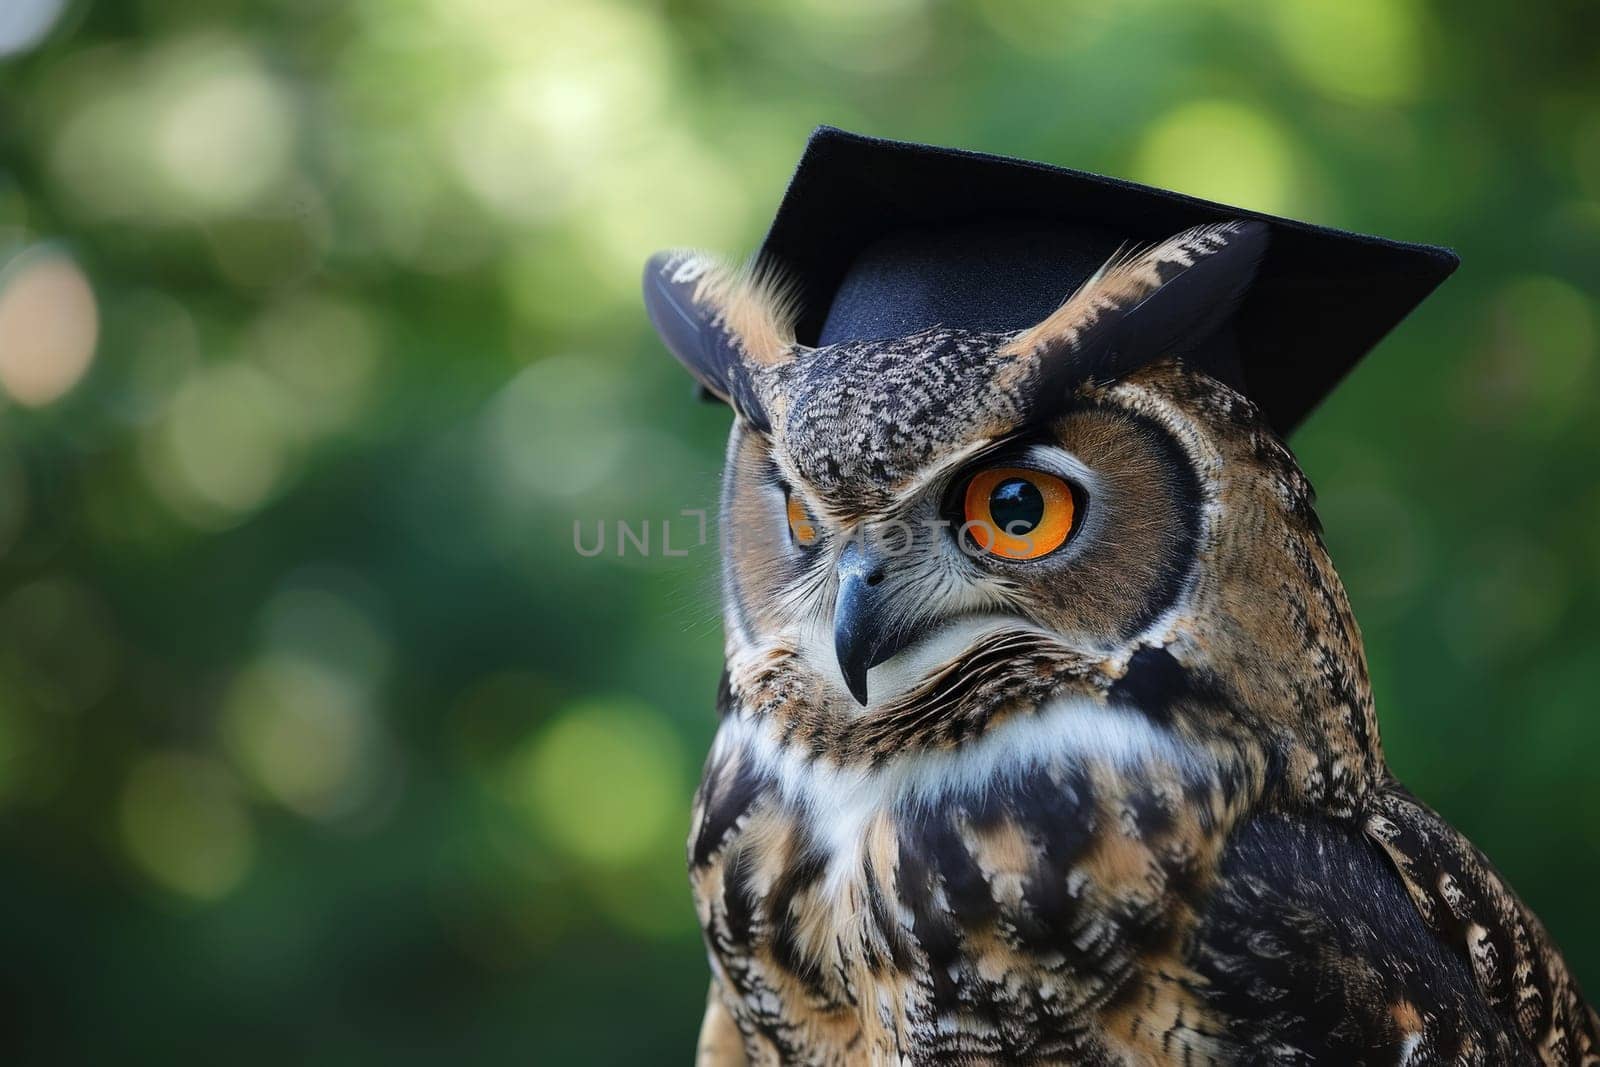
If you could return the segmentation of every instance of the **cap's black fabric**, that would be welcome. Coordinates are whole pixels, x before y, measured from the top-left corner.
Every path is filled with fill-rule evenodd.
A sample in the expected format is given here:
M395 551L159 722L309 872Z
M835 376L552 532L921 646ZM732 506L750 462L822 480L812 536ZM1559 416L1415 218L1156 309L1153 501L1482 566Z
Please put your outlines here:
M1230 219L1260 219L1271 224L1271 241L1257 279L1232 322L1232 334L1245 387L1281 435L1287 435L1371 348L1458 266L1458 258L1448 250L1343 232L1218 204L1117 179L996 156L865 137L819 126L807 146L759 255L780 268L799 288L798 340L812 344L905 335L933 325L1002 331L1030 326L1047 315L1120 245L1160 241L1194 225Z
M998 218L988 222L910 227L861 247L841 278L817 337L819 343L906 335L934 324L972 329L1009 330L1036 323L1052 312L1075 287L1128 240L1109 230Z

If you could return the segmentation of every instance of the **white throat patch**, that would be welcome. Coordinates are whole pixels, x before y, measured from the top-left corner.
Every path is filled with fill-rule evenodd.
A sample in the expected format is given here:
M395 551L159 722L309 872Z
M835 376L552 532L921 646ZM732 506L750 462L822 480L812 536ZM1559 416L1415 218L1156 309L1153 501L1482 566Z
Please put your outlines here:
M1188 745L1135 708L1105 705L1082 697L1064 697L1048 702L1035 713L1014 715L995 724L981 736L953 750L910 751L877 767L862 765L839 766L825 757L813 758L794 746L783 747L772 736L770 722L735 716L724 722L712 747L715 755L736 749L759 770L776 780L786 802L804 813L814 841L827 853L831 880L851 869L872 820L880 813L939 807L965 798L981 797L986 790L1053 762L1109 765L1123 771L1143 767L1174 772L1184 780L1201 779L1215 770L1211 755Z

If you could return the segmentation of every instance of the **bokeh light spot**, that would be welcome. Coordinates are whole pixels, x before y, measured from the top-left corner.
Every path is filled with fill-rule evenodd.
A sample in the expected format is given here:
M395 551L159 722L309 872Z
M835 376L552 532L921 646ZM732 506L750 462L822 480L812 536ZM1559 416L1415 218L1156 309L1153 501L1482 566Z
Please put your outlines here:
M0 7L0 57L26 52L42 42L56 23L65 7L65 0L6 0Z
M1288 213L1292 207L1295 179L1292 148L1286 133L1262 111L1241 103L1222 100L1206 100L1183 105L1155 122L1143 138L1135 161L1135 177L1142 182L1269 213Z
M373 686L387 670L392 654L389 640L363 605L370 594L355 575L329 568L312 568L298 573L266 603L262 613L263 638L274 653L320 663L363 686Z
M82 101L55 127L50 163L55 183L69 203L85 215L133 218L157 215L167 202L150 171L144 145L140 144L134 132L149 124L143 97L103 69L90 88L82 90Z
M293 114L281 89L245 50L222 49L197 57L193 67L178 72L155 131L157 158L169 183L178 196L194 198L198 206L215 211L234 211L257 199L284 175L290 160L293 133Z
M449 4L448 21L459 30L479 37L483 61L446 115L443 132L447 152L467 189L495 214L515 220L548 220L584 197L594 176L608 170L608 157L621 146L652 136L668 91L668 58L659 20L648 10L608 4L541 4L525 32L512 28L529 20L529 8L498 3ZM558 49L529 44L530 55L519 52L516 38L521 31L528 42L563 42Z
M689 137L665 132L637 151L619 155L614 166L600 169L589 179L600 209L592 211L588 240L594 246L584 251L592 258L594 281L604 288L585 299L606 298L615 305L636 300L638 264L653 252L681 241L683 232L702 234L711 247L728 247L741 243L748 208L743 188L722 162ZM660 204L672 204L671 212L660 211Z
M280 385L261 371L240 361L206 367L186 381L144 451L145 467L162 498L183 518L201 527L218 528L232 524L264 504L283 485L300 443L299 413Z
M1286 59L1309 84L1329 96L1357 101L1388 103L1410 98L1420 81L1421 14L1413 0L1300 0L1273 5L1265 9Z
M246 669L235 681L226 698L222 716L223 737L230 755L255 784L286 808L308 817L329 818L353 814L371 797L376 784L378 753L376 730L362 692L348 679L317 662L284 657L266 660Z
M145 757L134 766L122 790L118 811L119 835L128 856L143 873L160 886L196 900L213 901L228 895L245 877L253 860L254 836L249 818L227 769L212 759L185 753L161 753Z
M86 373L94 357L99 331L99 314L94 294L82 270L67 256L49 249L36 249L19 257L0 277L0 387L20 404L36 408L57 400L74 387Z
M308 415L328 429L339 427L358 414L372 387L378 364L378 344L371 316L362 306L339 298L316 294L303 294L288 299L268 310L256 323L252 332L250 351L255 361L289 389L303 418Z
M487 409L484 428L491 464L511 496L521 497L531 493L558 498L580 496L616 472L627 452L626 419L621 419L622 387L614 364L591 357L564 355L544 358L523 371L504 388Z
M687 794L683 786L683 755L680 742L667 721L657 711L638 704L616 701L580 703L561 712L515 755L508 769L507 787L512 797L565 853L581 860L607 866L627 865L653 854L663 835L676 834Z
M148 50L109 50L67 70L57 91L61 115L54 124L50 161L55 177L86 215L122 218L136 225L169 224L227 215L273 203L289 187L299 120L288 89L249 45L228 36L208 33L166 41Z

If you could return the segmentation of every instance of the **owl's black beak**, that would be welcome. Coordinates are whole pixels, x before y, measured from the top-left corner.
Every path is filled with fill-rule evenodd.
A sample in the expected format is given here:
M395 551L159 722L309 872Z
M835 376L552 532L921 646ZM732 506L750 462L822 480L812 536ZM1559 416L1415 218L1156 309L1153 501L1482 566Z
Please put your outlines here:
M869 669L887 660L910 642L915 632L892 624L886 609L884 582L887 573L882 549L854 539L846 544L838 564L838 589L834 620L836 658L847 687L858 703L865 705L868 699L867 676Z

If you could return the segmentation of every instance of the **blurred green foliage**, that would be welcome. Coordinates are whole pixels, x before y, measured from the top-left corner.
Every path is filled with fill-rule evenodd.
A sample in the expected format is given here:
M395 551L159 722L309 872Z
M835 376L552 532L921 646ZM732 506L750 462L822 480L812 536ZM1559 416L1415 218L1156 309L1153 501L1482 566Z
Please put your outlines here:
M1391 0L971 0L342 0L8 0L0 8L0 969L0 1053L10 1062L684 1062L692 1045L707 977L680 864L689 795L710 731L719 646L711 548L679 558L576 554L572 522L673 519L677 544L713 499L726 412L699 404L650 336L635 295L640 263L666 245L753 248L814 123L1050 160L1349 228L1456 246L1466 265L1312 420L1296 440L1368 639L1388 747L1399 774L1481 843L1546 919L1588 986L1600 989L1600 775L1594 675L1600 663L1600 406L1595 355L1600 253L1600 9L1589 3Z

